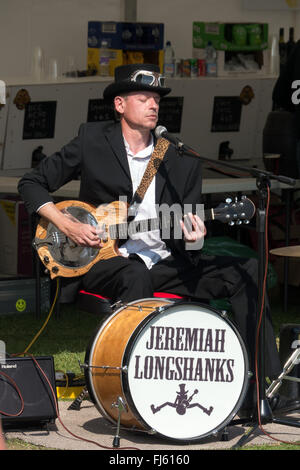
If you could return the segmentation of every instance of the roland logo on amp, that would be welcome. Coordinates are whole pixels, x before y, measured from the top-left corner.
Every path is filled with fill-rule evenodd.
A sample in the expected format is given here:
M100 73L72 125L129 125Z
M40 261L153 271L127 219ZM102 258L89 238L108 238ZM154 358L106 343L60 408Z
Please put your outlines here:
M17 367L18 367L16 363L12 364L0 363L0 368L3 369L17 369Z

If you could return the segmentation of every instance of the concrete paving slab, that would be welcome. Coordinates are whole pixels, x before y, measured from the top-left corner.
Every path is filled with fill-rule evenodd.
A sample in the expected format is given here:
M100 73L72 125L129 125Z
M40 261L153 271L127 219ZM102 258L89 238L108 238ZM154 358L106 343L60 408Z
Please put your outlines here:
M27 429L15 431L6 431L6 438L17 438L33 444L59 450L113 450L113 440L115 433L115 426L102 417L94 405L88 400L83 400L80 410L69 410L70 401L59 401L59 418L53 423L47 425L47 429ZM228 440L222 440L221 431L215 436L210 436L202 439L198 442L184 443L175 442L139 431L121 430L120 435L120 446L117 451L169 451L182 453L187 451L218 450L232 449L249 429L245 424L232 424L227 428L228 434ZM251 432L244 446L262 445L264 444L275 445L281 441L291 443L300 442L300 428L279 424L272 423L263 424L263 430L258 428ZM300 424L300 412L294 412L280 416L281 419L295 420Z

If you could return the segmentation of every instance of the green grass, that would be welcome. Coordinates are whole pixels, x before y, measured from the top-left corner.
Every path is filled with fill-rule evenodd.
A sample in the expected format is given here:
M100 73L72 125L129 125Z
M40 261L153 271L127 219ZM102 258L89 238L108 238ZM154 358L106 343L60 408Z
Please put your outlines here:
M15 451L21 451L32 450L30 451L44 450L48 451L51 450L55 450L57 449L47 448L43 446L38 446L31 444L19 439L8 439L6 443L6 450Z
M286 444L272 445L274 446L269 445L257 446L258 445L248 446L241 449L242 450L248 450L246 451L253 450L257 450L255 451L264 450L290 450L288 451L295 450L300 450L300 440L298 443L292 444Z
M6 443L6 448L13 451L20 450L22 451L27 450L35 451L40 450L47 450L45 451L54 450L58 450L51 448L47 448L43 446L38 446L24 441L20 439L14 439L8 439ZM296 450L300 450L300 440L299 443L291 444L286 444L272 445L274 446L268 445L260 445L247 446L239 450L253 451L274 450L282 450L280 451L289 450L287 451Z
M53 313L48 323L45 328L29 350L28 353L36 356L54 356L55 370L72 371L76 374L80 373L80 369L78 361L84 361L86 347L95 332L100 319L94 315L79 311L69 305L62 307L58 316ZM42 315L40 319L33 314L18 314L16 315L6 315L0 316L0 339L5 342L6 350L7 354L20 354L24 352L32 340L42 327L47 317L47 314Z

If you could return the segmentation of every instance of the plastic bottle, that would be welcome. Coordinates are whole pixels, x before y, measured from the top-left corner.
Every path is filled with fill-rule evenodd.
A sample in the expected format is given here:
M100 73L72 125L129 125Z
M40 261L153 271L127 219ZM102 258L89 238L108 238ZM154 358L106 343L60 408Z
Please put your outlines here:
M175 53L170 41L166 41L166 46L164 52L164 75L167 77L174 77L175 75Z
M102 76L109 76L110 74L109 66L110 60L110 52L108 48L108 43L106 40L102 40L101 43L100 53L99 64L99 75Z
M205 49L206 70L206 75L209 76L217 76L217 52L213 45L212 45L211 41L209 41Z
M279 73L279 61L280 63L279 56L279 49L278 36L277 34L273 34L271 41L270 54L270 74L273 75L278 75Z

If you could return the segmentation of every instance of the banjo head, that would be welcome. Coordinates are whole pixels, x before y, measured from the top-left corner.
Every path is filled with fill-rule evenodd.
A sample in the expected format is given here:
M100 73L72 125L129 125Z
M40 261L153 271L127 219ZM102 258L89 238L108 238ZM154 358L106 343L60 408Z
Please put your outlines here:
M96 260L99 254L100 249L90 247L77 245L71 240L53 224L42 218L36 230L34 242L33 244L37 251L40 259L45 266L49 271L51 279L57 276L70 277L80 276L85 273ZM76 221L94 226L98 226L98 221L94 213L94 207L89 204L78 201L64 201L56 204L56 207L66 215Z
M91 263L99 253L99 250L91 247L75 245L72 241L61 232L51 223L48 224L48 235L50 235L53 241L52 245L49 245L49 251L52 257L62 266L74 268L81 268ZM94 226L98 225L97 221L93 215L84 208L79 206L70 206L65 209L65 211L80 222Z

